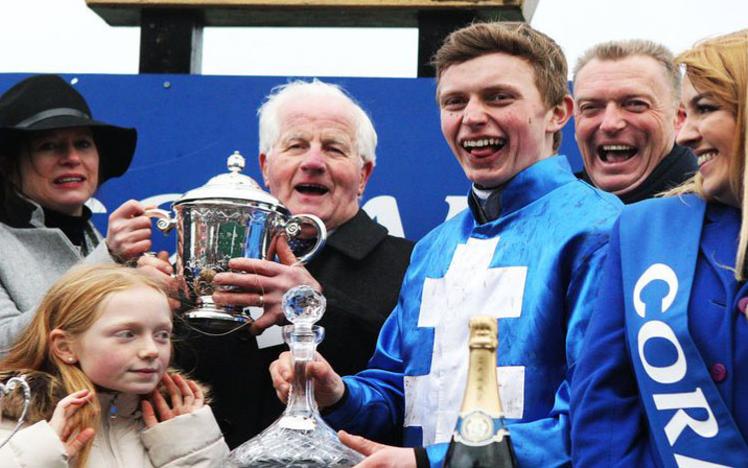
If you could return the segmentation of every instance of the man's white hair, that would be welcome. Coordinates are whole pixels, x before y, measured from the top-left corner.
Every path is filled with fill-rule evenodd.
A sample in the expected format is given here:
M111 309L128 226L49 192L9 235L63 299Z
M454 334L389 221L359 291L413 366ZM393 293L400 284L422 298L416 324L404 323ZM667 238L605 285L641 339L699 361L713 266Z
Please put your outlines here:
M296 80L273 88L257 112L259 117L259 152L269 155L273 146L277 143L280 136L281 123L279 119L280 110L287 101L299 101L311 97L343 98L350 103L355 121L357 149L363 162L370 162L374 165L376 161L376 155L377 135L372 122L368 115L354 99L340 86L315 79L311 81Z

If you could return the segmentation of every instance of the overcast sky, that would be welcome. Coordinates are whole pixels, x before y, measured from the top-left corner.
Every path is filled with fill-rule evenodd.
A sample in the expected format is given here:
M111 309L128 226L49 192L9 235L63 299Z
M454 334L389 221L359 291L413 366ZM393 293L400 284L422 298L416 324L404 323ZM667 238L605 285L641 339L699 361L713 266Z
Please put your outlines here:
M282 28L206 28L204 32L203 74L402 77L415 77L417 68L417 33L416 29ZM0 5L0 72L120 73L133 74L138 72L139 29L109 26L80 0L1 0ZM590 45L604 40L635 37L652 39L663 43L677 53L704 37L748 27L748 1L742 0L556 0L541 0L530 22L537 28L553 37L564 48L571 66L584 49Z

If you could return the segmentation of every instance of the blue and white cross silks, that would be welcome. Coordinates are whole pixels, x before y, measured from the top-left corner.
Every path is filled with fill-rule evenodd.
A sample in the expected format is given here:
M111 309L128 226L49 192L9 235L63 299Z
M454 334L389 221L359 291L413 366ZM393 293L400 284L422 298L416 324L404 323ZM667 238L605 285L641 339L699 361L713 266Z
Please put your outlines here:
M467 377L469 318L476 315L492 316L498 319L521 317L527 266L490 267L500 236L486 239L469 238L466 243L457 246L448 270L442 278L425 278L417 326L435 328L430 373L420 376L405 376L405 426L419 426L423 429L423 445L448 442L455 427ZM503 408L507 418L522 419L524 403L524 366L498 367L498 377Z
M652 210L648 204L625 211L621 218L621 259L626 315L626 332L635 373L657 451L665 467L708 467L745 466L748 455L748 448L709 373L688 331L688 309L705 209L704 201L694 196L657 200L659 210Z
M621 207L620 202L612 195L599 192L575 178L564 156L544 158L516 175L502 190L502 212L497 220L478 224L471 210L463 211L428 234L416 245L401 290L398 305L384 324L368 369L356 375L344 377L349 397L324 417L334 427L373 438L391 436L397 425L403 427L403 446L426 446L430 462L439 464L455 425L466 383L468 360L468 321L471 316L481 314L497 317L499 330L498 377L504 412L513 435L518 460L528 466L557 466L568 462L568 377L581 349L582 336L596 291L596 279L610 228Z

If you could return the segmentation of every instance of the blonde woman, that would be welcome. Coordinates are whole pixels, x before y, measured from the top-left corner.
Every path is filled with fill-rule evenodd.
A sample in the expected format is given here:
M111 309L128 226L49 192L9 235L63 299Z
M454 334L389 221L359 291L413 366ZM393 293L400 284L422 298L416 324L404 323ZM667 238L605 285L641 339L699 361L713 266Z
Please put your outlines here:
M66 274L49 290L32 322L0 365L0 379L25 374L32 388L32 404L26 427L17 433L0 452L0 465L4 467L40 466L47 467L219 467L229 451L200 387L194 382L167 371L171 357L172 316L164 290L138 270L115 265L100 265L90 267L76 267ZM12 399L3 405L5 420L0 426L0 440L9 433L23 405Z
M747 206L745 199L748 121L748 29L701 42L675 59L686 70L681 95L686 118L676 141L691 148L698 158L699 170L693 179L664 198L636 204L624 210L611 238L604 283L588 331L572 389L572 446L575 466L745 466L748 456L748 398L748 343L746 246L748 242L748 227L744 222Z

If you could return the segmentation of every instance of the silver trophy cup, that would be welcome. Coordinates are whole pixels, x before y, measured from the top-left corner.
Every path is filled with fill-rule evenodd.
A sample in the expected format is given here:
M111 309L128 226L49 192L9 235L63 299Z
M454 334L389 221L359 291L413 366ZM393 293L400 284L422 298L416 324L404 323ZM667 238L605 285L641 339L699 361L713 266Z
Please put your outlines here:
M172 205L176 218L166 211L157 209L147 210L150 216L159 218L156 227L165 233L177 228L176 275L181 286L182 301L189 304L184 316L191 322L211 331L225 331L252 320L243 309L229 304L216 304L211 297L214 290L212 279L217 273L229 271L228 263L230 259L238 257L273 260L275 256L275 244L280 236L284 236L301 265L311 259L323 246L327 236L324 224L317 216L305 214L293 215L275 198L261 189L255 181L241 172L244 167L244 158L236 151L227 160L229 173L216 176L205 185L187 192Z

